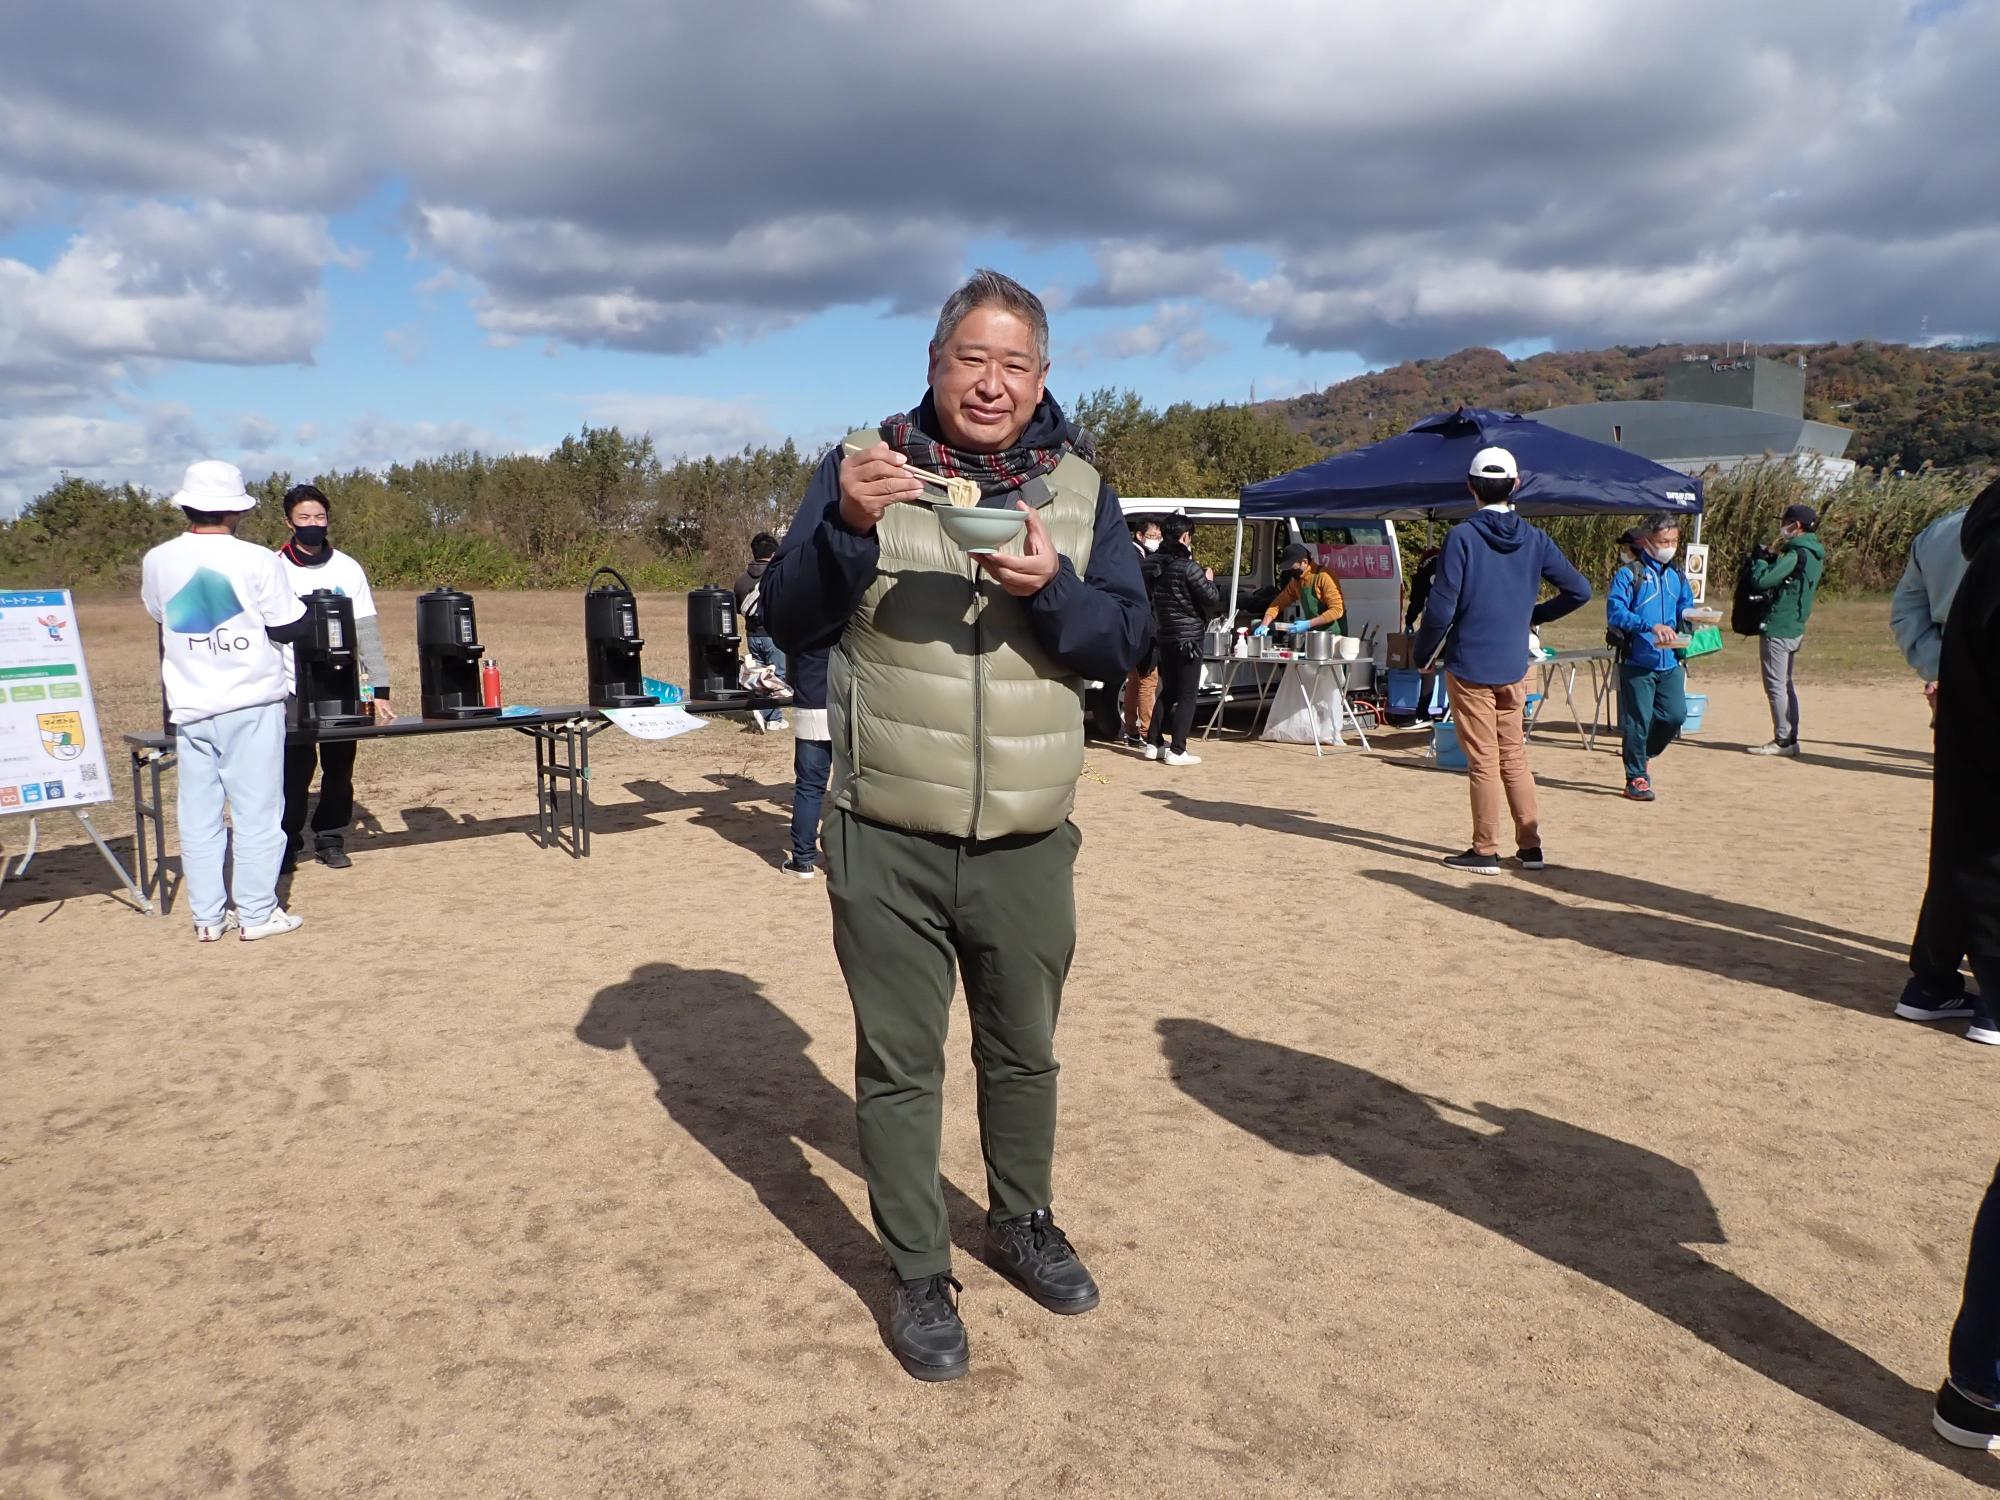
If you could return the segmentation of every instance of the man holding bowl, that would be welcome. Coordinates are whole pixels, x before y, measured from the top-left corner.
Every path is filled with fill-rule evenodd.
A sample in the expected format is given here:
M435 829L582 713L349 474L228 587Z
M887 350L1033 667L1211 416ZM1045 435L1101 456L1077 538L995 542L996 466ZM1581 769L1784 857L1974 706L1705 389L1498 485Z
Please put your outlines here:
M982 269L944 303L929 350L929 389L916 408L851 436L822 462L762 587L767 627L787 653L831 648L828 701L834 764L824 838L835 947L856 1017L856 1098L860 1148L875 1226L895 1271L890 1344L916 1378L945 1381L966 1373L970 1349L958 1312L939 1162L945 1039L955 975L967 989L989 1203L984 1258L1035 1301L1058 1314L1096 1307L1099 1289L1051 1214L1057 1071L1052 1037L1076 938L1072 871L1081 836L1069 818L1083 755L1083 682L1119 680L1139 659L1150 635L1149 603L1115 495L1087 460L1087 444L1046 391L1049 329L1041 301L1013 279ZM949 490L938 479L978 485L977 524L952 523Z

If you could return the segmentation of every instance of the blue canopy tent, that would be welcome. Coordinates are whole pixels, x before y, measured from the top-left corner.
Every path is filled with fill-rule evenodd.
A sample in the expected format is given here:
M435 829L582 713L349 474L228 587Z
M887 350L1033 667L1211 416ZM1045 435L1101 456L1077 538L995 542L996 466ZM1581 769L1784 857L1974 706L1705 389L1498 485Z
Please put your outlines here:
M1527 516L1651 513L1700 514L1703 505L1701 481L1622 449L1567 433L1513 413L1463 408L1422 419L1401 435L1328 458L1243 489L1240 512L1246 519L1299 517L1407 520L1465 518L1478 506L1465 484L1472 457L1485 446L1501 446L1513 453L1523 479L1514 504Z
M1567 433L1515 413L1469 408L1425 417L1399 436L1336 455L1243 489L1237 531L1237 567L1240 574L1244 520L1298 518L1410 521L1464 519L1478 507L1465 482L1473 455L1486 446L1502 446L1514 454L1522 479L1514 504L1526 516L1671 513L1696 516L1696 539L1703 500L1701 481L1618 447Z

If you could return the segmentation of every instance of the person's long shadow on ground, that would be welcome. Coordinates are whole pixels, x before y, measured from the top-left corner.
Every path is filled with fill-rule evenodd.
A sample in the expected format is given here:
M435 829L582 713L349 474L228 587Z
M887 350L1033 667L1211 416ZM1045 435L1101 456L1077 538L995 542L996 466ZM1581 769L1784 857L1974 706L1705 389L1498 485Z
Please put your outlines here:
M855 1292L885 1330L889 1265L875 1238L814 1168L801 1145L809 1146L857 1177L861 1177L852 1098L827 1078L805 1053L811 1036L741 974L655 963L636 968L628 980L600 989L574 1031L581 1042L610 1052L629 1047L657 1083L657 1097L672 1119L756 1193L759 1202L803 1245ZM984 1213L948 1180L943 1183L955 1241L969 1253L977 1253Z
M1359 875L1462 913L1492 921L1528 937L1564 939L1627 958L1637 958L1771 988L1878 1017L1886 1015L1907 976L1907 968L1884 955L1769 924L1764 930L1701 925L1685 918L1707 916L1700 903L1664 886L1657 902L1617 910L1564 903L1535 892L1529 880L1485 881L1475 887L1428 878L1402 870L1361 870ZM1567 874L1578 894L1612 900L1622 878L1577 870ZM1648 887L1649 882L1627 882L1628 887Z
M1188 817L1235 827L1253 827L1341 844L1371 852L1426 861L1457 851L1393 834L1338 825L1299 812L1251 804L1193 798L1174 790L1151 790L1143 794L1166 805L1169 809Z
M1157 1024L1172 1079L1183 1092L1213 1113L1285 1152L1331 1158L1401 1195L1439 1207L1594 1281L1682 1327L1751 1370L1905 1448L1996 1488L1983 1456L1961 1455L1929 1439L1929 1391L1920 1390L1774 1297L1687 1247L1727 1242L1717 1213L1695 1172L1653 1151L1528 1110L1434 1100L1350 1064L1234 1033L1198 1020L1169 1018ZM1446 1343L1431 1361L1442 1369L1463 1361ZM1484 1130L1456 1122L1439 1109L1482 1122ZM1448 1342L1455 1332L1447 1322L1435 1336Z
M792 790L790 783L766 784L738 774L711 772L706 777L713 790L680 792L655 780L634 780L624 785L644 803L650 815L692 811L691 824L708 829L748 852L767 857L780 854L788 848L789 812Z
M1816 744L1837 742L1819 742L1804 738L1794 763L1802 765L1816 765L1838 770L1872 773L1896 777L1929 781L1933 778L1929 765L1904 765L1827 755L1814 748ZM1720 751L1740 754L1752 747L1743 742L1705 738L1700 740L1684 739L1676 743L1694 749ZM1880 751L1885 754L1904 755L1908 752ZM1856 748L1879 749L1873 746Z

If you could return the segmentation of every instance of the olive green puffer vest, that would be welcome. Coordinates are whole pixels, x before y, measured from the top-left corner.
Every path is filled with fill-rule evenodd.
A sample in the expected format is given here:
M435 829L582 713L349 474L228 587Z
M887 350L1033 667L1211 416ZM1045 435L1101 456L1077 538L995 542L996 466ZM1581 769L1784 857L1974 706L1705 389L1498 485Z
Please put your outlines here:
M879 568L829 661L828 707L834 759L830 791L834 805L871 820L912 831L981 840L1053 830L1069 816L1083 759L1082 682L1040 648L1026 601L1008 595L947 537L928 505L895 505L878 521ZM1017 496L1038 509L1056 548L1082 576L1089 563L1101 482L1095 468L1071 454L1051 474L1022 486ZM849 448L875 445L880 433L865 429L848 437Z

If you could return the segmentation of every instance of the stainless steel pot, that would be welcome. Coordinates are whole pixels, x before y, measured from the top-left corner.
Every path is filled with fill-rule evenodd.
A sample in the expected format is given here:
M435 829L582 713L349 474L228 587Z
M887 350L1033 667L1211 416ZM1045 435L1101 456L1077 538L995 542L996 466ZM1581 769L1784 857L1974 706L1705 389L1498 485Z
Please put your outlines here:
M1315 631L1304 634L1304 654L1307 659L1313 661L1329 661L1335 657L1335 638L1330 632Z

